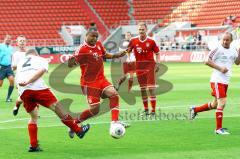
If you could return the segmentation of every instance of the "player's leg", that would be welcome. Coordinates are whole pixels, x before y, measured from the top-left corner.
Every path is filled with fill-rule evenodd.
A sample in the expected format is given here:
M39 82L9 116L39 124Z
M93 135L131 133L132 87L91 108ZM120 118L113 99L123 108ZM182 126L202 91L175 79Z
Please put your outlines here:
M3 80L0 80L0 86L1 88L3 84Z
M0 65L0 87L2 87L3 83L4 80L6 76L6 72L5 69L3 69Z
M82 112L81 112L79 116L75 119L74 120L76 124L83 122L88 119L92 117L93 117L99 113L99 111L100 105L98 101L96 104L89 104L90 108L88 109L86 109ZM70 128L68 132L70 138L73 138L75 133L74 132L71 128ZM89 98L88 96L88 102L89 100L90 96ZM100 102L100 99L99 100Z
M156 81L155 66L157 64L153 63L150 63L149 66L148 70L149 70L147 74L147 86L149 91L150 97L150 101L152 109L151 111L151 115L155 115L156 107Z
M155 115L156 107L156 88L154 87L150 87L149 89L150 97L150 101L152 109L151 111L151 115Z
M189 119L192 120L195 118L198 113L211 110L212 109L216 109L218 103L217 102L217 97L216 99L217 94L219 94L218 92L216 93L218 87L217 86L215 83L211 83L212 93L211 93L213 97L214 95L214 100L211 102L206 103L202 105L196 106L194 106L190 107L190 114Z
M15 117L18 113L18 109L19 111L20 106L23 102L19 96L16 101L16 104L14 108L13 109L13 114Z
M226 135L231 134L226 130L228 129L222 128L223 116L223 111L225 107L227 99L226 96L225 98L221 98L217 99L218 103L216 111L216 126L215 133L218 134L222 135Z
M89 109L85 109L80 115L78 119L78 122L82 122L92 117L96 116L99 112L100 108L100 104L98 103L96 104L91 104Z
M82 86L82 90L83 94L87 96L87 100L89 107L89 108L84 110L77 119L75 119L77 123L83 122L84 121L98 114L99 113L100 105L100 100L101 92L100 86L101 82L95 82L94 84Z
M117 92L120 88L120 87L125 80L126 80L127 76L125 73L118 81L116 88Z
M144 108L144 111L140 114L141 116L146 115L146 116L149 115L148 101L147 88L145 87L140 88L141 90L141 95Z
M34 98L37 103L45 107L50 109L55 112L57 116L61 119L62 123L69 127L72 130L81 138L83 138L84 134L88 131L90 127L89 125L84 125L86 126L79 127L75 121L70 115L69 113L64 111L63 107L57 100L55 96L50 89L46 89L44 90L34 91Z
M118 81L117 86L115 87L117 91L119 90L121 85L122 85L123 81L124 83L127 77L128 71L128 63L124 62L125 63L122 63L123 76L121 76L121 77Z
M59 102L55 102L49 106L46 106L50 109L55 112L57 116L61 119L62 123L66 125L68 127L75 133L76 133L79 138L83 138L85 134L89 130L90 126L89 124L81 126L80 128L75 121L69 113L65 112L62 106Z
M38 110L36 106L30 113L29 111L29 113L31 117L28 124L28 129L30 141L30 145L31 145L28 151L31 152L36 152L41 151L41 150L38 143L38 128L37 124L38 118Z
M128 83L128 91L130 91L133 85L134 74L136 73L136 62L131 62L131 64L130 77Z
M133 85L134 73L132 72L130 72L130 76L128 82L128 92L130 92Z
M80 114L75 120L75 123L80 123L92 117L93 117L99 113L100 107L100 101L101 89L98 89L99 86L100 88L100 83L102 83L97 82L90 85L83 85L82 87L82 91L84 95L87 95L87 99L89 107L90 108L86 109L82 112ZM68 133L70 138L72 138L74 137L74 133L73 130L69 129Z
M108 81L105 81L105 86L106 86L103 90L102 94L102 98L108 98L110 102L109 103L110 110L111 112L111 127L112 125L112 124L119 123L121 124L126 128L130 127L130 124L124 122L120 122L119 119L119 111L120 113L119 106L119 95L118 93L113 86L112 87Z
M9 85L7 97L6 98L6 102L12 102L11 95L13 91L14 87L14 77L15 76L12 75L8 76Z
M145 71L138 71L136 72L137 76L137 79L140 87L142 100L144 108L144 111L140 114L141 116L146 115L146 116L149 115L148 102L147 87L147 72Z
M109 106L111 111L111 120L114 121L118 121L119 119L119 97L118 92L113 88L115 87L109 86L105 88L102 93L102 98L109 98L110 104L109 102Z

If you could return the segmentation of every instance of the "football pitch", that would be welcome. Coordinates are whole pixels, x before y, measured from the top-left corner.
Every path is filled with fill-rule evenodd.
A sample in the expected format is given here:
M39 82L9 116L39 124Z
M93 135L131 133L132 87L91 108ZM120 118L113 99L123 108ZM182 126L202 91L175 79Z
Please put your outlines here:
M139 118L138 114L142 107L142 102L140 97L136 97L136 103L131 105L121 100L121 118L131 124L131 127L127 129L124 137L120 139L113 139L109 134L110 112L106 113L96 118L90 119L84 123L91 123L91 129L81 141L79 138L70 139L67 133L67 129L52 112L42 107L40 109L39 129L38 137L41 148L45 151L37 153L28 153L29 140L27 131L28 115L21 106L18 116L14 117L12 114L12 109L15 103L5 103L5 97L7 92L8 82L6 79L2 88L0 88L0 159L30 159L34 158L41 159L45 158L68 159L126 159L130 158L135 159L211 159L219 158L234 159L239 159L240 153L240 94L240 68L234 65L233 74L228 92L228 100L226 108L224 112L223 126L228 128L231 134L228 136L219 136L214 134L215 124L215 111L211 111L202 113L197 116L196 120L192 121L187 120L189 106L203 104L212 100L210 93L209 79L211 74L211 69L201 63L164 63L168 68L167 72L160 78L172 83L173 87L169 92L157 96L157 118L153 119ZM78 112L87 107L85 96L74 94L58 92L53 90L59 99L69 98L73 100L71 107L71 111ZM80 72L78 68L69 74L65 81L67 83L79 84L79 76ZM105 63L105 73L110 81L110 63ZM57 65L51 65L48 73L44 78L48 84L48 77ZM17 98L17 91L14 89L13 100ZM138 90L138 86L134 86L132 90Z

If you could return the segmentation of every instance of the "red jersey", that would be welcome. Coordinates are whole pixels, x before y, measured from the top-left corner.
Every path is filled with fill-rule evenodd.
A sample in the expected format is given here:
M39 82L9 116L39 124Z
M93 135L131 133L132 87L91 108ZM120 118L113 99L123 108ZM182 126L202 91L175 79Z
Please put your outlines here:
M159 51L159 49L154 40L148 37L145 37L147 38L143 41L139 39L141 38L139 36L131 39L128 48L128 52L131 52L133 50L134 53L136 58L136 61L154 61L154 53L158 53Z
M80 48L75 52L74 58L75 57L77 62L80 64L81 72L81 83L91 83L97 81L97 80L105 78L104 73L104 68L103 61L104 63L103 57L105 56L106 52L101 42L97 41L96 45L94 46L89 46L85 41L81 46L80 44Z

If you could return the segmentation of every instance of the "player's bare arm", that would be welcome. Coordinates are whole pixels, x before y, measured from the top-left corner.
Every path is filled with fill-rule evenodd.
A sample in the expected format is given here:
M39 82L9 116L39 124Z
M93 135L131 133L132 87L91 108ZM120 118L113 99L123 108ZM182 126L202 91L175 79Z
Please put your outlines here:
M155 72L158 72L160 69L160 52L159 52L155 54L156 58L156 62L157 64L156 65Z
M212 58L208 58L208 60L204 63L210 67L215 69L223 73L229 72L227 71L229 70L225 67L221 67L214 63L211 59Z
M33 74L33 76L29 79L25 81L20 82L19 85L21 86L25 86L36 81L37 80L46 72L46 69L42 68L42 69L37 70L35 74Z
M238 51L238 56L235 61L235 64L238 65L240 64L240 48Z
M120 52L115 54L107 53L105 54L105 58L109 59L118 58L123 56L126 55L127 51L122 51Z

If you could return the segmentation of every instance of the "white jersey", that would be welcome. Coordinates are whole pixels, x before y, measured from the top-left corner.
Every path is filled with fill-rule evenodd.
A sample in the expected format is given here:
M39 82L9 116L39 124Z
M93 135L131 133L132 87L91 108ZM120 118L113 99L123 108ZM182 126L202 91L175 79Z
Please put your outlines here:
M13 53L15 54L12 55L12 67L17 67L18 64L21 60L22 59L26 56L25 55L26 52L21 51L17 51Z
M217 83L228 84L230 80L232 72L232 66L234 63L238 55L236 48L231 47L228 49L225 48L221 45L218 46L218 47L209 53L209 58L217 65L221 67L225 67L229 70L228 71L227 73L222 73L214 68L210 81L211 82Z
M48 64L47 60L41 57L32 55L27 55L29 56L25 56L25 58L20 61L17 66L17 72L16 76L18 88L18 91L19 95L23 95L21 94L26 90L41 90L46 89L48 88L42 78L37 79L36 81L25 86L24 87L20 86L19 87L19 83L26 80L27 79L31 78L36 72L38 70L44 68L47 72L48 68Z

